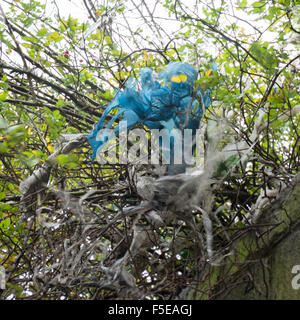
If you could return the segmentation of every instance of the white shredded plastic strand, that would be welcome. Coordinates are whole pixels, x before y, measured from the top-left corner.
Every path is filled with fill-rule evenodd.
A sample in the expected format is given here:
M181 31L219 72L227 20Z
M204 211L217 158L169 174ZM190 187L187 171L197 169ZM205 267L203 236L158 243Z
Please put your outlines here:
M206 235L206 242L207 248L208 260L211 264L213 262L214 258L213 259L214 254L213 245L213 225L211 220L209 217L209 216L206 211L201 208L197 206L195 208L198 210L202 213L202 219L204 228Z

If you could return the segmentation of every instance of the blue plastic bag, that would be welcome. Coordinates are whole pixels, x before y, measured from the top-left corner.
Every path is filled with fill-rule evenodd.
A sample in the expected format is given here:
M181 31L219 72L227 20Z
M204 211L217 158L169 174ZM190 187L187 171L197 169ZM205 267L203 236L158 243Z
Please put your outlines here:
M211 91L209 88L204 92L201 88L196 91L193 89L194 82L197 78L197 72L194 67L188 64L180 62L172 62L159 74L158 79L153 76L153 71L149 68L143 68L140 73L140 78L137 80L133 78L129 79L126 84L125 89L118 91L114 98L107 107L97 124L88 136L89 142L92 148L92 161L96 158L97 154L107 141L97 135L103 129L110 129L113 123L117 120L127 121L127 130L132 129L135 125L139 123L143 124L150 129L167 129L167 132L171 133L172 129L193 129L193 135L200 126L200 121L205 110L210 106L211 102L210 97ZM105 121L110 112L117 108L118 111L105 126ZM119 125L114 128L115 135L121 134ZM171 138L170 153L174 152L174 145ZM214 63L211 69L216 70L216 66ZM161 78L163 85L158 81Z

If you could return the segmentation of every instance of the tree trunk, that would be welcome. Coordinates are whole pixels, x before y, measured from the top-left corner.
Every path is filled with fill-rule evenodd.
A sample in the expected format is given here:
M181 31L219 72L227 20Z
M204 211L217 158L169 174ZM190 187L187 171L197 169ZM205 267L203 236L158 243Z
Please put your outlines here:
M190 299L247 300L263 300L268 299L273 300L296 299L300 299L300 178L299 173L287 188L281 191L277 199L272 205L265 209L260 219L255 227L248 232L235 243L232 255L228 256L222 266L210 266L208 273L209 282L198 284L197 289L190 290L187 298Z

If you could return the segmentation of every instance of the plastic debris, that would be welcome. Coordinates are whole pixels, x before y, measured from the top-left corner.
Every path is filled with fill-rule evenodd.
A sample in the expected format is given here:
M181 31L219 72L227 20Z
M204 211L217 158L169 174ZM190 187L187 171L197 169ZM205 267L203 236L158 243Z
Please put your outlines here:
M114 123L118 120L126 121L127 132L139 123L144 125L150 129L166 129L170 144L169 150L163 150L170 152L171 156L170 164L172 165L174 161L174 155L172 156L174 149L174 140L171 135L172 129L192 129L193 136L200 125L200 121L206 109L210 106L211 102L210 98L211 88L205 91L200 88L195 90L193 86L197 76L197 72L194 67L188 64L180 62L171 62L156 78L153 74L153 70L147 67L140 70L140 79L130 78L126 83L125 88L118 91L114 98L105 110L97 124L88 136L89 142L92 148L92 160L94 161L97 155L108 139L106 130L110 129ZM118 125L113 130L117 137L124 129ZM107 117L115 108L117 110L108 122L106 121ZM216 70L216 64L213 64L211 69ZM162 84L158 81L161 79Z

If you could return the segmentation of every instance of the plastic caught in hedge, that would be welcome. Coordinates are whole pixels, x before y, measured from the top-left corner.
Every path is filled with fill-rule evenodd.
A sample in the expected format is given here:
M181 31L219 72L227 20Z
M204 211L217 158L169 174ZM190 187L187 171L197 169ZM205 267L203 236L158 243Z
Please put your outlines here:
M180 62L171 62L159 75L157 79L149 67L141 69L139 79L130 78L127 82L125 88L118 91L113 100L108 105L97 124L88 136L89 142L92 148L92 160L94 161L98 152L100 152L106 141L98 137L99 130L106 129L110 129L113 123L117 120L127 121L127 130L131 129L138 123L143 124L150 129L167 129L167 132L171 133L172 129L192 129L194 134L199 127L201 119L205 110L210 106L211 102L210 98L211 88L205 91L201 89L195 90L193 87L194 83L197 78L197 72L194 67L188 64ZM119 109L104 128L106 118L113 109ZM116 135L122 133L118 125L113 129ZM218 68L214 62L211 69L214 71ZM170 149L171 154L175 149L171 142ZM162 79L163 85L157 80Z

